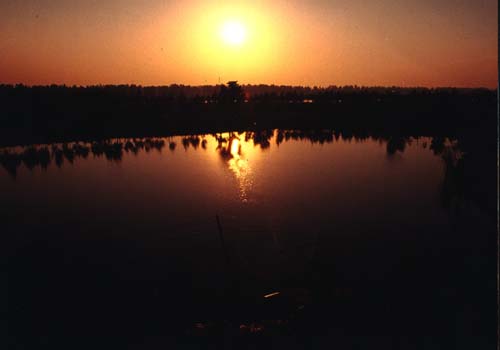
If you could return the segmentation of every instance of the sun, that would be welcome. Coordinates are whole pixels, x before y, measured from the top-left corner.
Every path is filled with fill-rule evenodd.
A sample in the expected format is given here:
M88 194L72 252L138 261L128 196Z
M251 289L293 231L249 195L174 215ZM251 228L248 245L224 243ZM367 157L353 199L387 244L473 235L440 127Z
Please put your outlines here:
M241 22L236 20L231 20L223 23L220 29L220 34L222 41L226 44L233 46L239 46L243 44L246 40L247 32L245 25Z

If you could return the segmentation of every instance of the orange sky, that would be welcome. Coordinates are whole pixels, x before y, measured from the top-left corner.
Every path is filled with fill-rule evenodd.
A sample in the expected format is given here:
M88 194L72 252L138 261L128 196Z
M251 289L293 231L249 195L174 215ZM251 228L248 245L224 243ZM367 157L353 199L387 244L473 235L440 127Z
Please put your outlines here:
M173 83L198 85L237 80L244 84L327 85L367 85L496 87L498 81L497 0L389 0L367 1L356 0L278 1L212 1L112 0L106 1L20 0L0 2L0 83L51 84L118 84L167 85ZM240 45L231 46L220 39L220 27L228 20L240 22L245 28L247 39Z

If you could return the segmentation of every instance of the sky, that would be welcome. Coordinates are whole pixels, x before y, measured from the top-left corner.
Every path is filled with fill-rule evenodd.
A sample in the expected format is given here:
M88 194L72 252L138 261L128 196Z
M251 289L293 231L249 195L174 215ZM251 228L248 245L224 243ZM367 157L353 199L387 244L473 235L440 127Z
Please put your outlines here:
M99 0L1 0L0 5L0 83L36 85L56 84L77 85L116 84L166 85L172 84L201 85L237 80L243 84L261 84L327 86L332 85L458 87L498 87L498 4L496 0L315 0L233 1Z

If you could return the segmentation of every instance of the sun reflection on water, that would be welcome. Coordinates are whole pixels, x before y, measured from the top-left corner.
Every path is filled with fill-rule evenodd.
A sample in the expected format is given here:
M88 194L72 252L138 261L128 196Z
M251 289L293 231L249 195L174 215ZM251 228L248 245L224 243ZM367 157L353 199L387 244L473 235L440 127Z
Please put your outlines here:
M253 173L248 160L245 156L245 152L243 152L241 148L245 148L245 141L242 141L238 135L234 133L229 134L226 144L226 139L221 140L219 144L220 155L227 161L228 168L234 175L238 182L239 192L239 198L243 203L247 203L249 200L249 195L253 185Z

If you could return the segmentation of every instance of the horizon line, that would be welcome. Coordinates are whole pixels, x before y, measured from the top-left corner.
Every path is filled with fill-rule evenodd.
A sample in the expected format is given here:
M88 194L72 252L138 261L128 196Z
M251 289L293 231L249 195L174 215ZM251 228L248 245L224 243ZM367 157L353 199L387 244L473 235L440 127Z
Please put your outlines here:
M339 85L291 85L268 83L241 83L240 86L257 87L261 86L272 87L300 88L313 89L326 89L339 88L372 89L376 88L381 89L420 89L433 90L444 89L467 90L489 90L493 91L499 89L499 85L494 87L480 86L421 86L417 85L413 86L383 85L359 85L355 84ZM133 83L109 83L87 84L86 85L80 84L53 83L47 84L28 84L19 82L17 83L4 83L0 82L0 86L11 86L15 87L20 86L32 88L35 87L57 87L76 88L107 87L115 87L122 86L148 88L170 87L174 86L194 88L207 87L213 87L224 86L227 84L225 83L194 85L179 83L173 83L161 85L145 85Z

